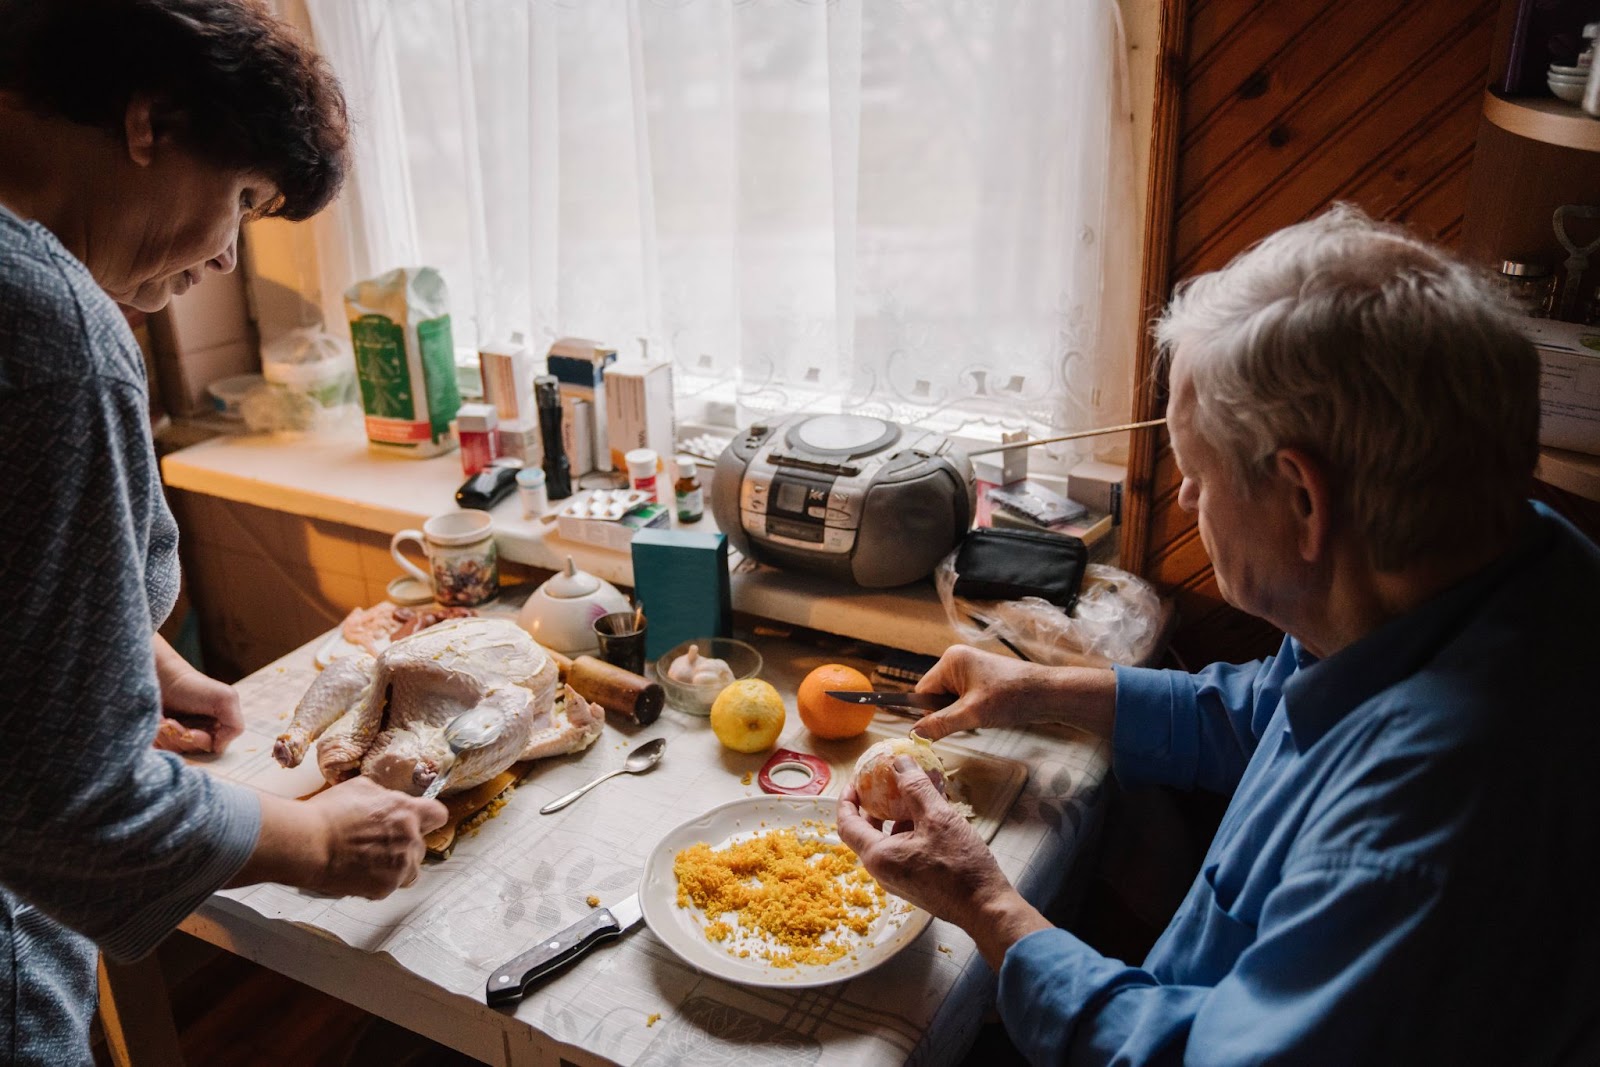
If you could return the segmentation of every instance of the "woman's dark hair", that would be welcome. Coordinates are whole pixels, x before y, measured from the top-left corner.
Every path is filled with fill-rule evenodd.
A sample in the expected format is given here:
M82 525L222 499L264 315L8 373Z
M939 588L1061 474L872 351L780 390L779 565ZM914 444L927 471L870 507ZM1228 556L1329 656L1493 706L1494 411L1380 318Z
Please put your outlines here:
M348 165L348 122L342 90L327 63L302 39L255 0L0 0L0 90L14 92L29 109L123 135L127 106L136 95L147 94L155 101L158 132L169 132L182 146L216 166L260 174L273 180L281 195L257 211L297 221L314 215L335 198Z

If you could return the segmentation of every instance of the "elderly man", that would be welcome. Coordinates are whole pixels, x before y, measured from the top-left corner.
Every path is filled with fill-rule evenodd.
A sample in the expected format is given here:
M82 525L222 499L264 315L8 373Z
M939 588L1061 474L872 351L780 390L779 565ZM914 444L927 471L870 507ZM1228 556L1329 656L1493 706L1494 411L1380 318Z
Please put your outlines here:
M1047 921L1010 887L986 847L907 760L898 772L918 811L912 830L888 835L861 816L848 792L839 815L840 833L884 885L966 929L999 976L999 1011L1016 1044L1036 1063L1600 1063L1600 920L1597 915L1600 814L1593 763L1600 757L1600 551L1555 514L1525 501L1536 452L1538 363L1516 325L1473 271L1405 233L1343 208L1270 237L1223 270L1186 284L1156 327L1170 366L1169 434L1183 477L1178 502L1195 515L1224 597L1287 632L1274 658L1197 672L1045 668L960 648L949 651L918 688L959 693L960 700L918 726L933 739L968 727L1070 721L1112 738L1118 780L1231 793L1231 803L1188 896L1141 967L1106 958Z

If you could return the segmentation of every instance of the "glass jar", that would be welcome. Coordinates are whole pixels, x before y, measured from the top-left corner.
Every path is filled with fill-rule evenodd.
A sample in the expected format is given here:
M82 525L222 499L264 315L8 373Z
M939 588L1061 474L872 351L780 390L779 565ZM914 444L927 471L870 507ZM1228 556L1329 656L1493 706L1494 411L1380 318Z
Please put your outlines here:
M1532 260L1508 260L1502 262L1498 276L1511 303L1531 317L1540 318L1548 317L1553 306L1556 290L1557 276L1549 264Z

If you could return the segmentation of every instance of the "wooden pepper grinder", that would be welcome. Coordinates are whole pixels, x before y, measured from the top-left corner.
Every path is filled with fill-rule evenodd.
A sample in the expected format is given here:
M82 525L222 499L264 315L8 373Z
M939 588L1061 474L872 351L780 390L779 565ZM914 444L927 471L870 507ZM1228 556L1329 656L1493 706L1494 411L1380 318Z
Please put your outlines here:
M648 725L658 718L664 706L665 694L661 686L643 677L588 655L569 658L557 652L549 651L566 684L585 699L640 726Z

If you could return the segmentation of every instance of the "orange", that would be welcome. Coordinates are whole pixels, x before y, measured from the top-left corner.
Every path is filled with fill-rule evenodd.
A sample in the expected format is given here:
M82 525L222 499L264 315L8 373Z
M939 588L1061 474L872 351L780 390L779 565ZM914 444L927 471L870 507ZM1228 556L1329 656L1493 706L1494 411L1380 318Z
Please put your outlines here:
M868 678L859 671L843 664L825 664L814 669L804 678L797 691L797 709L802 722L812 734L825 739L844 739L861 735L873 721L875 710L872 706L852 704L826 694L828 690L870 691L872 687Z

